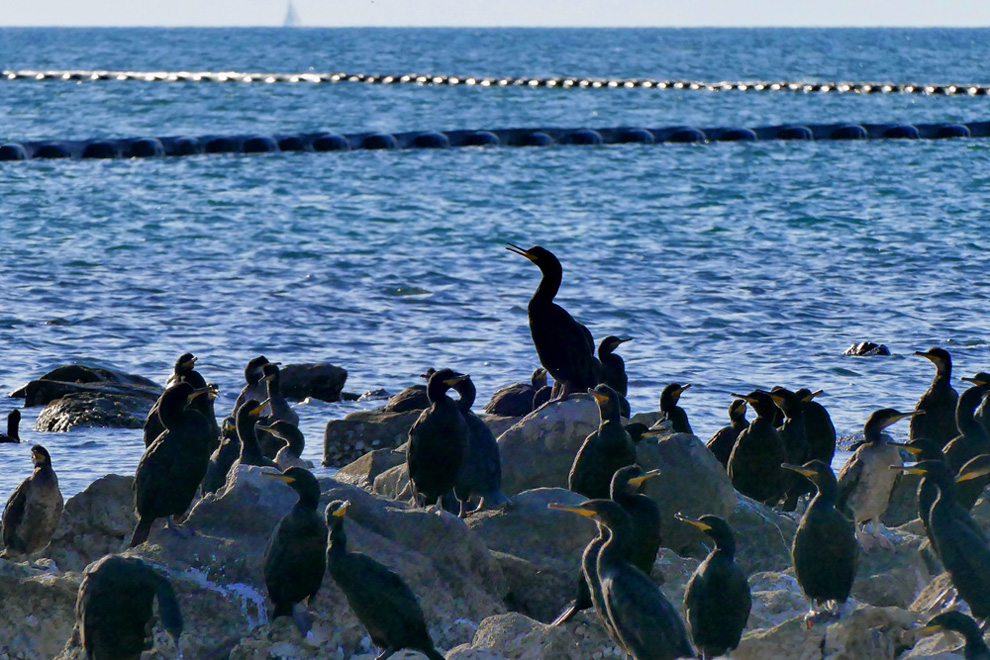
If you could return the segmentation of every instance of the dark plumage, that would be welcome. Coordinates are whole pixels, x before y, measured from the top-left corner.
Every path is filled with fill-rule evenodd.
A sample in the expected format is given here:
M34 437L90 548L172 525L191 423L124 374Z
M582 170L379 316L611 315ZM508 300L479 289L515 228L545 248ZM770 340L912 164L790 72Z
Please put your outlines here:
M269 597L274 605L273 617L292 616L295 604L313 597L319 591L326 569L326 552L328 529L323 517L318 511L320 488L318 481L309 471L298 467L291 467L281 474L264 473L268 476L284 481L299 495L290 512L281 519L273 531L264 554L264 575Z
M75 608L76 625L88 658L95 660L139 660L144 650L152 648L153 640L149 637L153 621L153 603L157 598L159 619L177 648L183 628L183 621L177 600L170 582L140 558L107 555L87 568L79 588Z
M772 400L783 415L783 419L777 430L784 443L788 463L800 465L811 459L808 455L808 442L802 399L796 393L780 386L774 386L770 392ZM809 481L797 475L791 475L782 508L785 511L794 511L801 495L813 492L813 487Z
M948 631L956 632L963 636L965 643L963 650L963 657L967 660L990 660L990 649L984 641L983 632L972 617L957 611L949 611L938 615L929 620L925 627L914 631L915 636L933 635L939 632Z
M241 451L241 444L236 432L235 419L229 416L222 421L220 446L211 454L208 465L201 487L202 494L216 492L225 486L227 476L233 464L237 461Z
M828 411L813 399L822 393L822 389L812 392L806 388L801 388L795 392L803 403L806 433L808 442L808 460L820 460L824 463L831 465L834 456L836 444L836 433Z
M577 454L570 470L568 480L569 489L590 498L608 498L610 491L610 485L616 470L636 462L635 447L629 434L623 427L619 413L618 396L615 391L605 385L600 385L589 392L597 402L600 414L600 424L597 430L588 435Z
M530 383L516 383L498 388L492 395L483 408L484 412L491 415L508 416L525 416L534 410L533 404L536 392L547 385L547 373L544 368L540 367L533 371Z
M957 472L969 461L979 455L990 453L990 439L983 427L974 417L975 411L990 390L990 374L980 373L972 378L967 377L962 379L974 384L959 396L955 414L956 425L959 434L946 444L943 449L945 458L952 471ZM971 479L958 487L957 499L967 510L971 509L990 480L985 478Z
M256 427L264 405L253 399L249 399L236 411L235 416L236 433L239 439L240 453L238 458L229 469L235 469L241 465L253 465L251 466L278 468L275 462L264 455L259 445Z
M802 474L814 483L818 491L802 517L792 545L792 560L797 580L808 598L812 601L812 607L805 618L809 625L815 622L821 612L816 607L824 604L832 616L838 616L842 606L848 599L856 573L859 550L855 535L855 525L835 508L837 493L837 481L830 467L815 459L800 466L785 464L785 468Z
M596 580L598 585L592 588L592 596L598 615L602 619L608 633L624 652L636 660L670 660L695 656L684 624L675 607L667 600L654 582L626 559L631 536L631 523L628 515L619 504L609 500L592 499L576 507L555 507L592 517L610 532L597 554L594 577L589 575L589 581Z
M158 518L182 515L189 507L205 475L210 456L211 431L205 418L189 405L196 397L207 394L207 388L196 390L189 383L181 382L167 389L160 402L159 417L166 430L146 449L138 464L134 479L135 507L139 520L129 546L133 547L147 540L153 521Z
M299 419L298 414L293 410L281 392L280 387L280 370L278 364L269 363L262 366L262 380L266 385L267 418L268 424L277 421L284 421L298 427Z
M301 456L305 446L305 439L303 434L297 426L285 421L276 421L269 424L256 424L256 430L264 433L259 438L259 443L266 457L272 458L280 470L293 466L303 467ZM262 437L271 439L266 442L261 441Z
M184 353L174 362L173 371L166 383L166 389L181 382L185 382L197 390L209 387L209 396L197 398L190 406L201 413L209 425L213 439L211 443L211 451L218 447L220 430L215 418L214 401L218 391L215 386L210 387L202 375L195 370L196 357L191 353ZM144 442L146 447L150 446L165 429L160 420L158 412L161 402L160 396L145 418L144 428Z
M345 595L350 606L362 624L367 629L373 643L382 650L377 660L384 660L401 649L411 649L424 654L430 660L444 660L443 656L437 651L428 632L422 610L415 596L399 575L366 554L348 551L344 520L349 503L338 500L330 503L326 510L326 518L330 531L330 542L326 551L327 563L332 578Z
M414 410L422 410L428 408L430 404L427 394L427 389L426 385L416 384L405 388L396 394L391 396L383 408L385 412L406 412ZM430 367L422 374L419 377L428 380L436 370Z
M267 384L263 379L264 376L263 369L264 364L269 364L269 360L264 355L253 358L249 361L245 367L244 372L245 384L235 401L233 409L234 414L246 401L252 399L263 402L267 397Z
M540 268L543 277L528 304L528 313L531 336L541 363L555 381L555 392L561 397L577 392L583 392L597 385L600 364L594 355L595 348L592 335L586 327L578 322L565 310L554 302L562 280L562 268L558 259L548 250L539 245L526 250L509 243L507 249L528 259Z
M757 416L738 436L729 458L727 471L734 488L742 494L771 506L775 505L782 497L788 485L786 474L780 465L787 460L786 448L773 423L776 408L769 393L762 390L755 390L747 395L732 394L732 396L744 400L751 405Z
M598 380L615 390L620 396L620 414L627 419L630 415L630 407L626 397L628 393L628 381L623 358L614 352L621 344L629 341L633 338L627 337L622 338L610 335L601 341L598 348L598 359L601 365L601 373Z
M447 395L447 391L466 376L445 367L431 375L428 383L427 390L431 406L422 412L409 431L409 444L407 452L407 468L414 492L427 505L431 505L453 488L467 449L467 425L457 403Z
M672 430L679 433L693 433L686 412L677 404L683 391L690 387L690 384L671 383L664 387L661 393L659 405L661 415L658 421L662 422L666 421L670 423Z
M936 374L929 389L922 395L916 405L915 410L925 413L912 419L909 428L909 439L925 437L935 440L944 446L957 435L955 420L955 412L958 400L958 396L951 384L951 374L952 366L950 354L942 348L934 347L925 352L918 351L914 353L929 360L936 366Z
M730 527L723 519L712 515L704 515L696 520L677 514L677 519L699 528L713 539L715 547L693 573L687 585L684 598L684 608L691 637L703 660L725 654L738 646L751 610L751 594L746 572L734 560L736 547L734 536Z
M472 496L479 496L481 500L471 513L481 510L486 507L497 506L509 503L510 499L501 491L502 475L500 453L496 438L487 424L471 411L476 395L476 388L468 375L453 385L453 389L459 393L458 407L467 426L467 447L455 480L454 493L460 504L459 516L463 518L468 515L467 505Z
M7 420L7 429L6 433L0 433L0 443L17 443L21 442L19 435L19 425L21 418L21 413L19 409L12 409L8 415Z
M746 401L741 399L734 399L729 406L730 425L720 428L705 445L726 469L733 446L739 434L748 427L749 423L745 418L746 408Z
M32 463L34 467L32 474L18 485L8 499L0 520L0 532L5 547L0 558L11 559L41 551L48 545L60 519L63 508L63 498L59 489L57 477L53 469L48 451L40 445L34 445L31 450Z

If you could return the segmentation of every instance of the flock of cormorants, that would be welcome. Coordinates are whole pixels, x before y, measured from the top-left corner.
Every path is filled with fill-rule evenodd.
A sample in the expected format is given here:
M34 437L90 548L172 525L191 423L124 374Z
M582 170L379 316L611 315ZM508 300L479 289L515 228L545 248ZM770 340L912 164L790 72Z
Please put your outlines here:
M718 430L707 444L738 492L768 505L794 512L803 496L812 495L793 540L792 557L796 578L812 605L805 619L808 625L840 615L850 595L860 551L890 544L880 524L899 473L919 474L918 509L930 543L974 617L985 622L990 615L990 543L969 512L990 479L990 373L963 379L972 385L959 397L951 385L951 358L944 349L917 352L936 365L936 378L911 412L877 409L864 424L863 439L837 477L831 469L837 438L827 410L812 399L821 392L779 387L731 395L730 425ZM671 660L684 657L712 658L737 648L752 605L746 572L734 561L737 540L726 521L714 515L675 518L706 533L715 545L688 582L682 610L671 604L649 576L661 543L662 516L656 502L641 493L645 482L659 474L636 466L636 444L663 432L692 433L687 413L677 404L688 384L671 383L661 393L659 422L652 427L623 421L629 414L625 365L615 350L629 338L607 337L596 350L591 332L553 301L562 281L561 263L548 249L506 247L535 263L543 275L527 307L531 334L541 365L529 382L499 389L485 407L487 413L527 414L547 401L589 394L599 406L600 422L575 455L568 479L569 489L589 499L577 506L549 505L596 520L600 532L584 550L572 600L552 624L561 626L581 610L593 607L610 638L633 660ZM398 575L368 556L348 550L344 522L349 502L335 501L319 514L320 482L300 464L304 442L295 413L279 391L279 367L262 356L249 361L233 414L218 425L213 405L217 392L195 369L196 358L188 352L177 359L165 390L146 418L145 449L134 475L134 500L138 521L129 546L145 544L156 520L182 534L192 533L172 523L186 514L195 497L221 490L237 465L263 466L297 492L298 500L273 531L264 554L264 578L275 617L291 616L304 632L308 624L296 606L317 594L328 569L384 659L406 647L440 660L415 595ZM393 397L386 409L414 409L425 393L425 407L409 431L406 463L415 501L466 516L484 508L512 505L502 490L499 447L489 427L471 411L476 390L469 376L443 367L426 371L427 386ZM87 568L76 603L77 626L88 657L111 660L139 657L146 645L153 600L157 600L162 625L177 641L184 625L174 593L166 577L139 558L109 555ZM49 453L38 444L32 448L33 473L12 493L2 515L3 558L30 557L48 546L64 505ZM945 612L916 633L956 630L965 636L967 658L990 657L976 622L961 612ZM910 418L909 443L896 444L882 432L893 423ZM0 442L18 442L19 412L14 410ZM901 456L910 454L918 461L904 466ZM747 404L757 416L749 423L745 417Z

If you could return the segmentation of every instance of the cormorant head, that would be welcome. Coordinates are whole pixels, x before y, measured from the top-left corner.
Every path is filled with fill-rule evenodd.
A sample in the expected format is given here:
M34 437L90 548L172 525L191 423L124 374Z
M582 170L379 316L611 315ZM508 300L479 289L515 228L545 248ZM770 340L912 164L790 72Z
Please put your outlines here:
M941 444L931 439L922 437L913 439L906 443L892 443L914 455L918 461L931 460L943 460L944 456Z
M583 516L592 518L602 525L614 531L622 526L627 530L631 523L628 513L617 503L611 500L603 499L592 499L575 506L564 505L557 503L549 503L547 508L572 512Z
M770 391L771 398L776 406L783 412L786 417L792 417L798 413L802 402L800 397L794 392L780 386L774 386Z
M734 551L735 547L734 536L731 528L725 520L715 515L704 515L697 519L693 519L685 516L679 512L674 515L677 520L687 523L701 530L714 540L717 548L726 551Z
M671 410L678 402L682 392L691 386L690 384L671 383L663 388L660 397L660 411L666 411Z
M246 365L244 372L245 381L250 385L256 385L261 379L263 375L262 370L263 365L268 364L269 360L264 355L253 358Z
M807 388L800 388L794 393L799 397L801 401L806 403L812 401L816 397L822 394L824 390L818 390L813 392Z
M350 500L334 500L327 505L325 512L326 522L331 529L341 526L343 524L343 520L350 505Z
M990 454L982 454L973 458L964 464L959 470L955 478L955 482L962 482L982 477L990 473Z
M662 433L666 432L665 429L661 428L652 429L640 422L633 422L623 426L635 445L643 439L647 437L654 437Z
M753 409L757 416L766 420L771 421L774 419L777 409L769 392L760 389L756 389L748 394L743 395L732 393L731 396L746 401Z
M902 466L892 465L890 469L929 478L941 487L950 485L954 479L948 464L943 460L925 460L918 462L911 466Z
M913 631L915 637L932 635L945 630L953 631L961 634L966 639L967 643L971 640L982 640L982 632L974 619L963 613L956 611L948 611L931 618L924 627Z
M610 496L614 499L622 493L629 494L634 494L641 493L647 480L660 475L660 470L656 469L645 472L637 465L630 465L619 469L613 475L610 486Z
M834 489L837 485L836 479L830 466L819 460L815 459L800 466L786 463L782 464L781 467L801 474L814 483L820 492L827 489Z
M274 363L267 363L261 366L262 376L261 380L272 383L276 385L279 383L279 374L280 370L278 365Z
M268 401L261 403L254 399L250 399L242 404L237 410L235 414L236 418L235 426L239 428L243 424L248 424L253 426L257 421L263 409L268 403Z
M745 422L746 407L747 403L745 399L734 399L729 406L729 417L732 422Z
M606 336L600 343L598 349L598 355L599 359L603 359L614 352L622 343L630 341L632 337L626 337L622 338L614 336Z
M167 428L172 428L183 412L198 396L210 392L208 387L197 389L187 382L183 381L175 384L166 389L160 398L158 412L162 424Z
M234 416L228 415L222 420L221 427L221 437L232 439L236 438L236 428Z
M31 449L32 464L35 468L39 468L45 466L51 467L51 458L49 453L42 445L34 445Z
M459 406L462 410L470 410L474 403L477 393L476 388L469 375L465 375L462 379L457 380L452 387L459 395Z
M428 367L423 373L418 376L428 381L429 381L430 377L437 371L432 367Z
M547 386L547 373L546 369L542 367L538 367L533 371L531 378L531 385L535 391Z
M193 354L188 352L181 355L176 361L174 365L174 373L179 374L186 371L192 370L195 366L197 359Z
M434 372L428 379L427 392L428 400L433 404L437 403L445 397L447 390L455 386L469 376L455 371L449 368L444 368Z
M595 400L599 408L602 420L607 420L619 414L619 405L618 394L611 388L604 384L600 384L593 388L589 389L588 392Z
M561 266L559 261L553 253L541 246L533 246L527 250L508 242L506 249L514 253L525 257L537 265L543 271L548 267L552 269L561 270Z
M990 389L990 374L983 372L979 372L972 377L964 377L960 380L966 381L982 389Z
M302 432L294 425L289 422L282 420L276 420L269 424L257 424L256 429L267 433L284 442L293 454L298 458L305 441Z
M951 358L949 354L946 350L937 347L933 347L925 351L916 351L915 354L926 358L935 364L938 374L947 376L951 374Z
M889 408L873 411L867 420L864 426L864 435L867 440L879 438L879 433L883 430L900 420L916 416L924 413L924 411L914 411L906 413Z
M263 472L266 476L278 479L288 484L291 488L297 492L300 503L307 504L314 508L318 503L320 495L320 486L318 480L306 469L299 467L289 467L283 473Z

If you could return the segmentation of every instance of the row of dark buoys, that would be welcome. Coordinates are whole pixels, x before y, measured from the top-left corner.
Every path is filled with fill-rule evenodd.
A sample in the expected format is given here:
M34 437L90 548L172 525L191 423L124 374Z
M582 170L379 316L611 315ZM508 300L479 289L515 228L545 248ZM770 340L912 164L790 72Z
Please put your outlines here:
M320 83L355 82L374 84L408 84L441 86L528 87L595 89L637 88L706 91L786 91L810 93L848 93L871 94L907 93L932 95L990 96L990 85L972 84L942 84L784 81L726 81L714 82L636 78L538 77L484 77L410 73L392 75L337 72L273 73L225 71L120 71L98 70L3 70L0 77L7 80L92 81L207 82Z
M990 137L990 122L974 122L967 124L859 124L785 125L755 128L716 128L672 127L652 129L623 127L602 129L532 128L488 130L424 131L397 133L362 133L343 135L330 133L286 134L270 136L255 135L106 139L78 141L60 141L56 140L0 143L0 161L68 158L87 159L137 158L223 153L270 153L282 151L313 152L362 150L431 149L477 146L523 146L680 143L735 142L778 140L837 140L930 139Z

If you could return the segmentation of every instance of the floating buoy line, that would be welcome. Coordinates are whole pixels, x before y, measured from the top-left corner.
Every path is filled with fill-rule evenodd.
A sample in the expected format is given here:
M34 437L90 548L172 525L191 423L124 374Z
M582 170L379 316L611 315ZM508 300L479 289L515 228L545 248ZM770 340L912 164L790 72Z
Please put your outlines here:
M0 70L0 80L72 81L217 82L257 83L299 83L320 84L349 82L371 84L405 84L425 86L459 86L585 89L642 89L706 91L710 92L729 91L828 93L885 94L895 93L954 96L990 96L990 85L968 84L773 81L727 81L713 82L640 78L548 77L486 77L412 73L402 74L366 74L341 72L323 73L292 73L178 71L43 70Z

